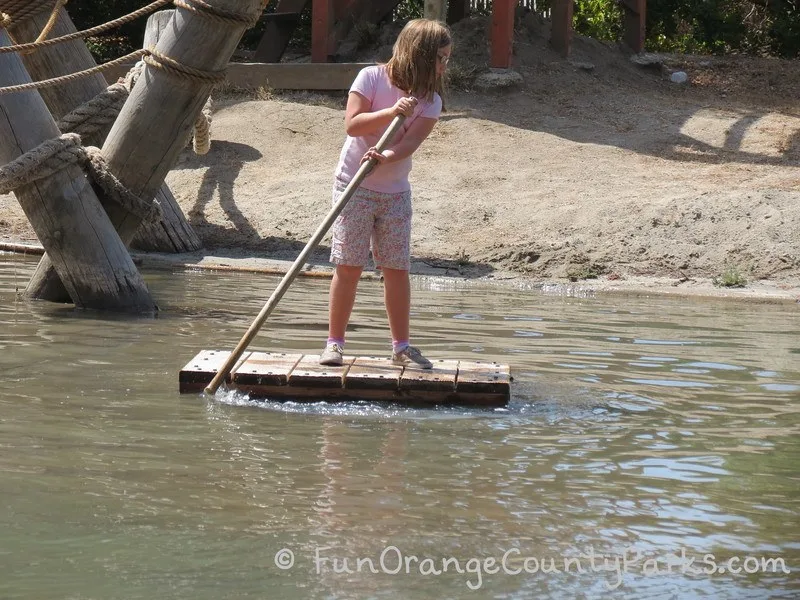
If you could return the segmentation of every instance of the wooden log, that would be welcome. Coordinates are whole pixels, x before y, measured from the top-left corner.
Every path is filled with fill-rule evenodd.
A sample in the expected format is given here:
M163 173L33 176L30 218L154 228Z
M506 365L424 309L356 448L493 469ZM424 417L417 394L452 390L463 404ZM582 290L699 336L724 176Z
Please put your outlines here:
M132 245L137 248L168 253L190 252L202 248L202 243L187 221L169 187L165 183L157 192L156 197L164 210L162 219L144 225L137 234ZM78 39L40 49L21 57L32 79L39 80L60 76L94 67L96 63L83 41ZM107 84L104 76L100 73L43 89L41 94L53 116L59 118L92 99L106 90ZM59 302L70 302L70 297L52 269L50 259L46 255L32 277L25 293L33 298ZM35 40L49 18L49 13L45 11L19 23L14 22L10 30L15 39L21 43ZM63 7L50 36L57 37L75 32L76 27ZM111 127L110 125L92 135L82 137L84 145L101 145ZM100 192L101 203L108 204Z
M573 0L554 0L551 12L551 37L550 42L553 48L565 58L569 56L571 49L571 44L573 33L572 23L573 17Z
M643 52L646 33L646 0L623 0L622 5L624 13L624 22L623 41L633 52L638 53Z
M153 312L157 309L124 244L120 239L83 171L78 165L74 164L35 182L20 186L15 191L18 201L50 258L54 269L76 306L84 308L139 312ZM61 135L41 95L36 90L0 95L0 164L6 164L46 141ZM31 82L19 56L13 53L0 54L0 87ZM5 30L0 29L0 46L10 45L10 39Z
M145 222L140 225L131 242L130 246L135 249L146 251L170 253L179 253L196 251L202 248L202 242L187 220L172 192L165 182L159 189L156 195L156 199L162 207L162 218ZM156 46L162 33L174 15L174 10L164 10L152 14L148 19L142 47L147 48Z
M492 67L506 69L510 67L512 54L515 10L516 0L494 0L492 8L491 53L490 63Z
M447 10L447 0L425 0L424 5L424 18L443 21L444 22Z
M300 21L300 15L310 0L279 0L275 9L274 17L269 17L265 25L264 33L254 54L254 61L265 63L279 62L290 40L295 27Z
M128 190L141 198L152 198L177 159L208 96L217 82L212 79L182 76L169 67L157 68L148 63L102 146L102 152L111 170ZM179 7L158 41L155 51L182 66L208 73L222 73L247 26L244 22L223 21L206 17L202 13ZM262 0L206 0L214 8L244 16L259 14ZM119 208L110 217L124 242L131 241L141 222L140 218Z

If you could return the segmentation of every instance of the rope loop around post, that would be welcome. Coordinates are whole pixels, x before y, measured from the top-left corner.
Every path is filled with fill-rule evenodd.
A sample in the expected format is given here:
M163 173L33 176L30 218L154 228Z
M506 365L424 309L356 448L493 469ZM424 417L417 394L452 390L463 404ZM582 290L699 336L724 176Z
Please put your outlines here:
M0 168L0 194L5 194L50 176L74 164L84 167L91 178L106 194L107 199L118 204L128 211L144 220L158 219L162 216L160 203L154 199L150 202L145 201L128 190L108 168L100 149L91 146L83 148L80 136L74 133L67 133L46 141Z
M189 66L182 63L157 51L153 46L147 49L143 59L145 63L155 68L160 69L186 79L203 81L216 84L225 80L226 76L226 70L214 71L206 71Z

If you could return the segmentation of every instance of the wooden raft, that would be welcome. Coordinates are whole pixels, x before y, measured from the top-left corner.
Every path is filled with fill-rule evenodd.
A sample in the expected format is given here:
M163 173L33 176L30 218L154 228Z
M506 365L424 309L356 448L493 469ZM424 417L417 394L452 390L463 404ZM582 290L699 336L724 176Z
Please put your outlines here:
M366 357L345 357L343 367L329 367L318 365L319 355L254 352L245 352L226 378L226 386L248 394L254 398L287 399L302 401L373 400L419 405L450 404L481 406L505 406L510 398L510 371L508 366L492 362L479 362L452 360L433 360L434 366L431 371L393 365L388 358ZM195 393L203 391L230 355L229 351L202 350L179 373L179 389L181 393Z

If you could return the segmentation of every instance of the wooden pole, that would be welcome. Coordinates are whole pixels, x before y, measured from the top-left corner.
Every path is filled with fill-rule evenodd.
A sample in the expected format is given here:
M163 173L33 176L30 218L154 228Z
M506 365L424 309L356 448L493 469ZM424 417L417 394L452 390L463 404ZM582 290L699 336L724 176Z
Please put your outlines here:
M490 63L492 67L506 69L510 67L511 62L514 26L515 8L516 0L494 0L492 7L491 53Z
M330 56L332 55L331 38L333 27L333 11L332 0L313 0L312 5L312 47L311 56L312 62L330 62Z
M625 43L633 52L638 53L643 52L646 35L646 0L623 0L622 5L624 13L624 27L623 38Z
M182 76L170 68L157 68L147 64L107 137L102 150L110 169L128 190L141 198L153 197L185 146L197 117L216 82L211 79L201 79L193 75ZM181 65L207 73L222 73L247 26L244 22L223 21L206 16L202 13L178 7L156 46L157 53ZM213 8L245 16L259 14L263 0L206 0ZM110 215L123 241L130 241L141 223L140 218L119 209Z
M573 12L573 0L553 0L551 15L551 46L565 58L570 55L573 30L572 26Z
M170 253L196 251L202 247L202 243L187 221L170 189L164 183L157 192L156 198L161 204L164 216L159 220L143 224L131 244L140 249ZM72 73L97 66L83 40L78 39L42 48L21 57L32 78L40 80ZM42 89L41 94L54 117L60 118L105 91L108 84L102 74L95 74L52 87ZM53 271L46 255L32 277L25 293L30 297L58 302L70 302L70 297ZM20 22L13 22L10 32L19 43L35 40L49 18L49 14L45 11ZM57 37L75 32L76 27L63 7L49 37ZM111 127L112 124L90 136L82 136L84 145L101 145ZM108 204L100 192L101 203Z
M177 201L165 182L158 190L156 197L161 206L163 215L161 219L144 222L140 225L131 243L131 247L141 250L156 252L173 253L192 252L202 248L202 242L186 219ZM152 14L148 19L144 39L143 48L155 47L163 31L174 15L174 10L164 10Z
M76 163L32 183L19 186L14 193L51 260L54 270L77 307L138 312L153 312L157 309L125 246L120 239L84 173ZM34 90L0 95L0 164L6 164L43 143L59 136L60 132L40 94ZM19 56L13 53L0 54L0 87L27 83L31 80ZM0 46L10 45L10 39L5 30L0 29Z
M425 0L424 5L424 18L430 19L444 21L447 13L447 0Z
M216 374L204 391L209 394L214 394L241 356L305 264L308 257L314 250L351 198L369 172L377 165L376 159L370 159L361 166L353 178L346 187L338 201L327 215L305 247L281 281L250 327L226 361ZM393 120L376 145L377 152L382 152L400 128L405 119L404 115L398 115Z

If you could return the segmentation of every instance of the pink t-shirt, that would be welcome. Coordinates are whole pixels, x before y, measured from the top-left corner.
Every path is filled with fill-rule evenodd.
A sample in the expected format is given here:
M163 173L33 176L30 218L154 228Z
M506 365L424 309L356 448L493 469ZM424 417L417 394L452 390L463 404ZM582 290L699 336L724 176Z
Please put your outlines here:
M391 107L401 98L408 95L391 83L385 65L377 65L364 68L359 72L349 91L358 93L371 101L371 112ZM396 193L411 190L408 176L412 166L411 156L399 161L376 166L363 182L362 187L375 191L387 193ZM359 137L348 136L343 146L335 173L336 178L345 183L349 182L359 169L361 159L368 149L376 145L383 132ZM440 96L434 92L433 102L420 100L412 116L406 119L398 132L390 143L390 147L399 142L416 118L421 117L438 119L441 113L442 102Z

